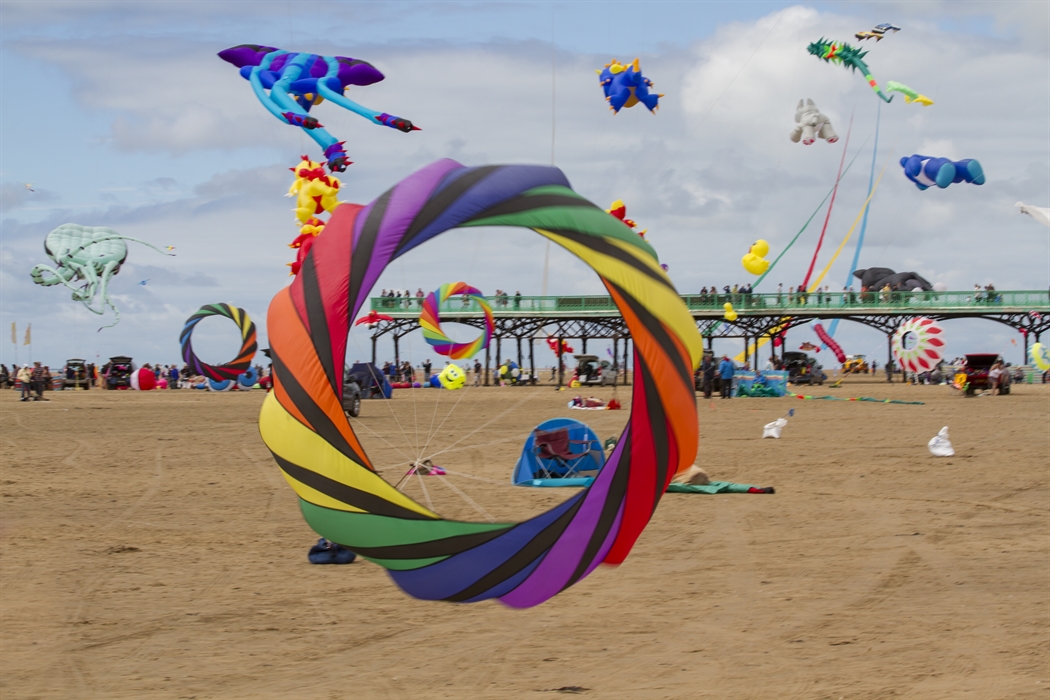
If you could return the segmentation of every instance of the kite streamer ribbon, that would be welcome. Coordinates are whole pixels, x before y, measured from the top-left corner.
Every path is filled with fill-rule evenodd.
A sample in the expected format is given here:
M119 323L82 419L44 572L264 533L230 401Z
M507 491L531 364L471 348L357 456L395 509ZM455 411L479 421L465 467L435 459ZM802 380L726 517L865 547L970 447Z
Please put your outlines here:
M476 353L488 346L494 330L494 322L492 310L479 290L462 282L441 285L438 290L429 294L424 301L419 321L425 341L434 348L436 353L456 360L473 357ZM481 308L485 316L485 332L471 343L456 343L443 333L440 323L440 305L451 297L461 295L474 300Z
M257 351L256 327L245 310L223 303L204 305L186 321L180 335L180 342L183 359L193 372L214 381L234 380L250 368L252 359ZM211 316L220 316L228 318L236 323L241 333L242 345L235 359L222 365L212 365L202 362L193 352L191 337L196 326L201 320Z
M843 240L825 267L816 279L807 289L808 293L816 290L846 245L857 225L866 211L881 181L881 179L892 156L892 147L891 152L884 164L860 211Z
M831 199L816 247L803 283L803 287L807 286L811 276L823 242L835 201L838 186L841 179L844 162L852 129L853 116L852 113L844 144L837 175L831 194Z
M495 598L512 607L536 606L584 578L602 563L622 563L649 520L673 475L690 467L697 451L698 425L692 378L702 352L702 341L691 315L647 242L572 190L559 168L535 166L489 166L468 168L446 158L412 174L367 206L340 204L304 261L299 275L271 301L267 327L274 369L274 389L266 398L259 417L262 438L298 497L305 520L317 533L386 568L397 586L420 599L470 602ZM447 520L407 497L378 475L342 410L342 374L349 326L381 273L393 260L451 228L478 226L526 226L570 251L595 270L624 317L634 344L636 375L632 396L632 416L612 453L592 485L552 509L523 522L481 523Z

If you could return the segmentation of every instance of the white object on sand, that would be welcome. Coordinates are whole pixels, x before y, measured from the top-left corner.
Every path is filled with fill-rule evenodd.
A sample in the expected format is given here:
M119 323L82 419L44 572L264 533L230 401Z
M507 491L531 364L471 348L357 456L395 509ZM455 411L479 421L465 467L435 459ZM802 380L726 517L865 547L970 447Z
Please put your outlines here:
M953 456L955 452L949 438L948 427L946 426L940 430L938 434L929 441L928 447L932 455L940 457L948 457Z
M787 424L787 420L784 418L778 418L777 420L764 426L762 438L774 438L779 439L781 436L781 431Z

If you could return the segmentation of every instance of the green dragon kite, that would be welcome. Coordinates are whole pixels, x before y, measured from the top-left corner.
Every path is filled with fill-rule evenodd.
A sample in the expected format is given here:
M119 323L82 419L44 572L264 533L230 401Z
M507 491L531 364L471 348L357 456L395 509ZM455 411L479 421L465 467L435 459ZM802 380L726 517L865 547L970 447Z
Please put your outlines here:
M888 103L892 101L892 97L887 96L877 84L868 67L862 60L867 53L844 42L830 42L822 37L821 39L808 45L808 52L826 62L847 66L852 70L860 70L869 84L881 98Z

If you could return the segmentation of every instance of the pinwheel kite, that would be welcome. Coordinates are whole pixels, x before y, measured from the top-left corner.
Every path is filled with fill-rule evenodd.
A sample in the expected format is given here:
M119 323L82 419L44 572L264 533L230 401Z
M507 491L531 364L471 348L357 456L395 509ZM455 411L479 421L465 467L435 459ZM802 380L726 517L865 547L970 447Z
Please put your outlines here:
M372 121L406 133L420 129L406 119L369 109L344 97L343 92L352 85L367 86L383 80L385 75L363 60L339 56L326 56L286 51L272 47L244 44L221 51L219 57L239 68L241 76L250 81L257 98L276 117L283 122L300 127L323 149L329 170L342 173L351 162L343 147L344 141L337 141L309 112L311 108L326 99Z

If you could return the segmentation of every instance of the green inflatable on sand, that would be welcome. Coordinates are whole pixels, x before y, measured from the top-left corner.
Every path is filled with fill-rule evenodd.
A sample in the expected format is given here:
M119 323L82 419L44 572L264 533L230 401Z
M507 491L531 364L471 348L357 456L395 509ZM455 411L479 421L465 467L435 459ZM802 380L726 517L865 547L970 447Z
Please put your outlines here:
M774 487L757 487L746 484L741 484L730 482L712 481L707 484L687 484L671 483L666 490L666 492L715 494L726 493L775 493Z

